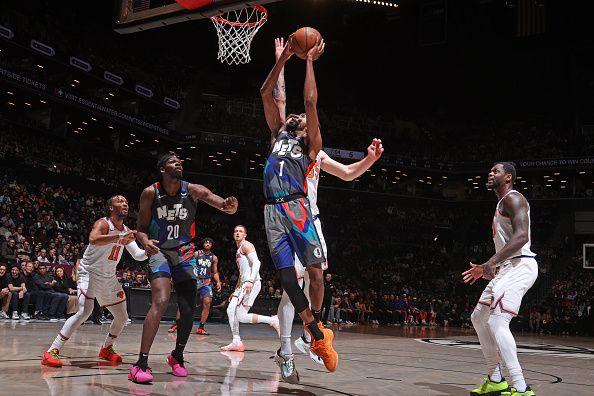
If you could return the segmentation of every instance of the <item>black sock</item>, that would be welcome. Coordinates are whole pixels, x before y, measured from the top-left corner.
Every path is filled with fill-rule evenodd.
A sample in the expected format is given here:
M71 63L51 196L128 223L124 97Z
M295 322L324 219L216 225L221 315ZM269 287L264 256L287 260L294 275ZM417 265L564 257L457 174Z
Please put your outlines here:
M183 352L185 348L186 344L181 344L177 342L176 343L175 349L171 352L171 354L178 362L181 366L184 366L183 362L184 362L183 356Z
M324 335L318 326L316 319L310 323L306 324L306 325L310 332L315 341L319 340L324 339Z
M201 322L199 324L199 328L202 329L204 329L204 326L205 324Z
M149 354L147 353L141 352L140 351L138 360L135 365L138 366L144 370L146 370L148 366L148 360Z
M320 320L321 314L321 310L317 310L311 309L311 311L316 321L318 322L322 321Z

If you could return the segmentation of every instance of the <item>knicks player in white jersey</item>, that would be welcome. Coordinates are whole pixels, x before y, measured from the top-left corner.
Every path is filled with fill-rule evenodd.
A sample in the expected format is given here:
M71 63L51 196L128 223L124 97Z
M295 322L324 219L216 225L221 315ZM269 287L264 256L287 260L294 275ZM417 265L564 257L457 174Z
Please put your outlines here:
M321 149L317 155L315 164L307 175L307 195L313 217L315 227L321 243L324 255L327 259L327 248L323 233L317 204L318 186L321 170L340 178L345 181L352 181L360 176L380 158L384 150L380 139L373 139L367 150L367 156L358 162L348 165L342 164L334 160ZM280 323L281 348L277 352L275 359L280 368L283 379L291 383L299 383L299 377L294 365L294 359L291 344L291 332L295 313L295 309L286 292L283 293L278 309L278 316ZM286 94L283 69L280 74L273 92L273 96L282 120L286 118ZM295 341L296 347L302 352L309 355L315 362L324 365L323 361L310 350L311 336L308 332L304 331L302 336ZM296 254L294 260L299 283L309 301L309 275ZM283 38L276 38L275 43L275 53L277 60L281 55L284 48L284 42ZM320 321L320 311L312 308L312 312L316 320ZM328 270L327 260L321 265L323 270ZM323 294L318 300L323 300Z
M535 259L535 254L531 251L530 208L525 196L512 188L516 178L516 171L513 163L500 162L494 164L488 176L487 188L494 191L498 199L492 225L494 243L496 252L488 261L481 265L470 263L470 269L462 273L464 282L473 284L477 279L484 278L489 281L471 317L475 329L487 364L487 377L479 388L471 391L471 395L496 395L531 396L535 393L527 386L518 360L515 340L509 328L510 320L517 315L523 297L535 282L538 274L538 265ZM502 375L501 364L507 368L510 376L511 388Z
M118 194L110 198L107 202L109 216L100 219L95 222L89 236L89 244L85 251L78 268L77 282L78 286L78 311L66 321L50 348L43 355L42 364L53 367L61 367L62 363L59 356L60 349L76 330L93 312L95 297L100 305L107 308L114 317L105 340L99 351L99 358L117 363L122 362L122 357L115 352L112 345L126 324L128 318L124 292L116 277L116 268L126 248L135 260L142 261L148 258L144 250L140 249L135 241L136 231L129 229L123 222L128 214L128 204L126 198Z
M247 234L246 226L238 225L234 228L233 236L237 247L236 258L239 275L235 289L229 299L229 304L227 312L233 338L230 344L220 348L224 351L236 351L241 352L245 351L245 347L240 337L239 330L239 323L264 323L269 325L275 329L278 335L279 327L278 316L267 316L248 313L261 290L261 278L259 274L260 263L254 245L250 242L246 240Z

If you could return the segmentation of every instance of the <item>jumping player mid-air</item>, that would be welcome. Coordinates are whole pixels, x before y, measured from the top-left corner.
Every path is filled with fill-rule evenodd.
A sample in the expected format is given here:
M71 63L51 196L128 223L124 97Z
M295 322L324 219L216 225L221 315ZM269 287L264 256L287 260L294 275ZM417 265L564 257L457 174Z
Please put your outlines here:
M241 352L245 351L245 347L240 337L239 328L239 323L264 323L269 325L275 329L278 335L279 329L279 322L277 316L269 316L254 314L250 314L249 312L261 290L261 278L259 274L260 263L254 245L246 239L247 235L247 230L245 226L241 225L237 225L234 229L233 237L237 246L236 259L239 275L235 289L229 299L229 304L227 312L233 337L232 342L228 345L220 348L224 351L236 351Z
M184 365L183 352L192 329L198 280L194 244L197 201L202 201L230 215L236 212L238 205L237 199L233 197L222 198L203 186L182 181L183 169L181 159L172 151L159 158L157 166L161 174L161 180L144 189L140 198L140 208L138 218L138 240L145 248L149 256L151 295L152 303L144 322L139 357L129 372L129 379L135 382L142 383L152 382L153 378L148 362L149 352L159 327L160 320L167 308L171 292L171 282L176 290L180 314L175 349L168 355L167 360L174 376L184 377L189 374Z
M510 320L518 314L523 297L536 281L538 274L538 265L535 259L535 254L531 251L530 214L530 207L525 197L513 188L516 176L514 163L500 162L493 165L488 176L487 188L494 191L498 199L492 224L493 238L496 253L486 262L481 265L470 263L471 268L462 274L464 282L473 284L477 279L483 278L490 280L470 318L477 333L487 365L487 377L479 388L471 391L471 395L492 395L533 396L534 392L526 384L517 355L516 343L509 327ZM502 376L501 363L507 368L512 384L511 388Z
M373 139L367 150L367 157L355 163L347 165L339 163L328 156L323 150L319 151L314 165L307 175L307 195L314 222L326 260L322 265L323 270L327 270L327 249L325 239L323 235L317 202L318 186L321 170L347 181L351 181L360 176L380 158L384 150L380 139ZM299 379L298 373L295 368L291 342L291 333L295 311L286 292L283 293L278 309L278 315L280 323L281 348L277 352L275 360L280 367L282 376L285 381L292 383L298 383ZM273 92L273 96L279 112L281 119L285 119L286 109L286 92L284 80L284 69L282 69ZM315 362L323 364L320 358L310 350L311 337L308 332L304 331L302 336L295 340L295 345L303 354L309 354ZM309 300L309 275L295 254L295 267L300 285ZM284 38L276 38L275 43L275 54L278 61L284 48Z
M322 140L319 128L317 109L317 90L313 62L324 53L325 43L321 38L307 54L304 93L305 114L291 114L286 119L282 118L274 98L273 92L285 63L292 55L289 40L261 88L261 95L263 102L266 120L271 133L271 147L264 169L264 193L266 200L264 215L267 238L273 262L278 272L281 284L312 337L311 350L323 360L328 371L335 371L338 364L338 355L332 346L334 335L332 330L324 328L319 319L324 290L322 265L325 261L323 249L314 222L307 194L306 176L315 165L315 161L322 147ZM294 260L295 254L306 267L311 281L309 291L312 306L298 283Z
M122 361L122 357L113 350L113 343L123 329L128 319L125 295L120 283L116 277L116 268L126 248L135 260L140 261L148 259L145 251L139 248L135 241L136 231L130 230L123 222L128 215L128 204L126 198L119 194L110 198L107 202L108 217L101 218L95 222L89 236L89 243L79 264L77 274L78 292L77 297L78 311L65 322L57 337L43 356L42 365L61 368L62 364L59 354L60 350L78 328L92 314L94 307L94 298L101 305L109 310L113 316L113 320L110 326L109 332L99 352L99 358L118 363Z

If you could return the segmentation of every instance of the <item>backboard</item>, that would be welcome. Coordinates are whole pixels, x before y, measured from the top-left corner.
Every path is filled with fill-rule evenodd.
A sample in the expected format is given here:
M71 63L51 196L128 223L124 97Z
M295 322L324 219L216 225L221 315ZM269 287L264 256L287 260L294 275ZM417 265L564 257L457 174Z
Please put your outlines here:
M124 34L147 30L193 20L208 18L230 11L256 5L261 5L281 1L281 0L178 0L184 5L192 4L195 8L190 10L180 4L175 0L116 0L116 6L113 27L116 32Z

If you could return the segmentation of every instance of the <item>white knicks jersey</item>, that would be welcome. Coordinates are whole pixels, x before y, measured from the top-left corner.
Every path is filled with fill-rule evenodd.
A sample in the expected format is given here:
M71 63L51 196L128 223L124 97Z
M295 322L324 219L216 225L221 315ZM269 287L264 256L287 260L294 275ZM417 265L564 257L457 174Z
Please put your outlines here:
M511 219L507 216L503 215L501 211L502 200L510 193L514 193L522 195L521 193L515 190L511 190L503 196L499 201L496 207L492 225L494 243L496 252L499 252L508 242L513 234L513 229ZM521 256L535 257L536 255L531 251L530 210L529 204L527 202L528 208L528 241L518 250L510 254L510 258Z
M319 215L319 210L317 204L318 187L321 169L320 153L318 153L315 163L311 168L306 176L307 186L307 195L311 209L312 215L316 216Z
M236 255L236 261L239 272L239 278L240 284L245 282L251 280L252 266L249 261L246 255L242 252L241 248L243 244L243 241L237 250ZM261 278L258 272L254 281L260 281Z
M127 247L120 240L101 246L88 244L80 263L78 271L79 275L88 273L103 278L110 278L115 276L116 272L116 268L123 254L123 250ZM112 235L119 234L121 231L116 228L109 218L103 218L99 220L107 222L109 229L108 235ZM128 227L124 225L124 231L129 231Z

